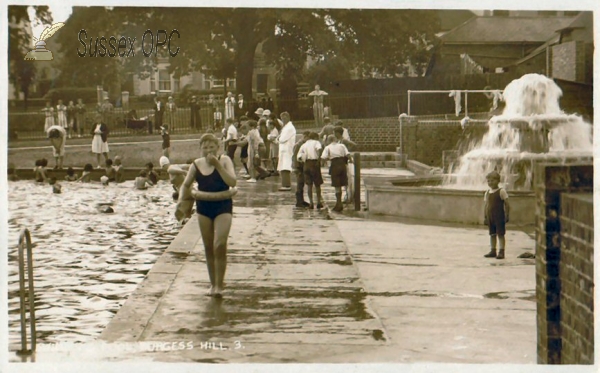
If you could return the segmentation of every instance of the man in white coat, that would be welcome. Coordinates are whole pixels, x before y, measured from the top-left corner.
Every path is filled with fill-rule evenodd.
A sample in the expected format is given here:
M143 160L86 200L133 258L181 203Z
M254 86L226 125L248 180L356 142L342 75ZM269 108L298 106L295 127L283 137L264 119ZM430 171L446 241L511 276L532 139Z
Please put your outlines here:
M290 120L290 116L288 112L284 112L279 116L283 122L283 126L277 140L279 145L279 161L277 169L280 173L282 186L279 191L291 191L291 177L293 153L296 137L296 130L293 124Z

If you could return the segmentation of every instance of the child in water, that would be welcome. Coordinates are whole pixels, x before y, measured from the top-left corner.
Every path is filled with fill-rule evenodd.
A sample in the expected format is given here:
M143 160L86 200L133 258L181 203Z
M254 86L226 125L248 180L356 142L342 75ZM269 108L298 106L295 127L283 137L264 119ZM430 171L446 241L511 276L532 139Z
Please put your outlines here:
M62 186L58 183L56 178L55 177L51 177L48 179L49 185L53 186L52 187L53 193L57 194L61 194L62 190Z
M19 181L19 178L16 172L16 170L13 164L9 164L7 171L7 180L10 181Z
M138 177L134 180L134 187L139 190L143 190L147 189L147 186L153 186L154 184L147 178L148 174L147 174L146 170L141 170Z
M82 175L77 181L82 182L86 182L86 183L91 181L91 173L93 170L93 166L89 163L84 166L84 167Z
M116 173L116 172L113 166L113 161L110 159L106 159L105 164L105 170L108 181L115 181Z
M148 180L154 185L158 182L158 175L153 169L153 164L152 162L148 162L146 165L146 171Z
M49 179L48 178L46 174L46 169L48 162L45 158L36 161L34 170L36 183L37 182L41 183L45 182Z
M78 179L78 178L77 174L74 173L74 169L72 167L68 167L65 178L65 181L77 181Z
M115 156L114 160L113 167L115 171L115 182L119 183L123 182L123 173L121 157L119 156Z

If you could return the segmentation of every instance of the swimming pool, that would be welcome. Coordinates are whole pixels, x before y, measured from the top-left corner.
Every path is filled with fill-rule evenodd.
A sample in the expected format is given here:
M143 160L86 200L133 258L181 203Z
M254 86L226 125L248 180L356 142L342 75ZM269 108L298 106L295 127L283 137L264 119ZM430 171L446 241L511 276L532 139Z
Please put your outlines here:
M141 281L178 232L179 228L173 214L172 188L167 181L160 181L156 186L144 191L133 189L133 180L104 187L97 183L84 184L62 182L62 194L52 194L52 186L36 184L32 181L8 182L9 217L8 274L9 342L12 346L20 343L18 263L17 245L20 229L30 229L33 245L35 297L38 343L77 342L89 342L97 337ZM114 214L99 213L97 203L113 203Z

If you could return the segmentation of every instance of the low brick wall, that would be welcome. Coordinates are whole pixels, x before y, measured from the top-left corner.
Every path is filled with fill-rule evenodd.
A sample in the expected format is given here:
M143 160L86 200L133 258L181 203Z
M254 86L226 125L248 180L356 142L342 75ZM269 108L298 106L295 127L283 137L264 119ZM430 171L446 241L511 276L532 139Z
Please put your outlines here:
M413 117L401 118L402 124L402 134L401 153L406 155L408 159L415 160L430 166L439 167L443 167L444 152L457 150L459 155L465 152L470 143L481 140L483 136L488 130L487 121L483 120L477 121L472 121L463 128L460 124L460 120L428 120L423 118Z
M561 364L594 364L594 276L593 271L594 241L594 225L593 194L562 194L560 212L561 240L561 250L559 271L561 286L561 297L560 301L561 317L560 327L562 344L561 357Z
M580 164L575 161L566 161L563 165L540 163L535 166L535 177L534 184L536 196L536 291L537 303L538 363L545 364L561 364L562 360L562 336L561 321L573 320L579 310L571 307L563 308L563 297L573 297L572 288L564 288L563 276L569 272L561 271L561 267L568 268L573 257L563 256L561 242L562 238L561 229L561 200L563 193L593 193L593 166L589 164Z

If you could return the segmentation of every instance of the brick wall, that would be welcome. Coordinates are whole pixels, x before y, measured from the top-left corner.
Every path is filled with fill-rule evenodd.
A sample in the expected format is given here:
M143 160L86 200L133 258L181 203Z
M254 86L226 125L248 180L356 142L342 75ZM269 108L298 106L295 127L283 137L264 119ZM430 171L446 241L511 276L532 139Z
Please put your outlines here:
M585 83L592 83L590 72L590 66L593 60L590 56L590 45L581 41L572 41L561 44L552 47L552 77L555 78Z
M402 118L402 136L401 153L407 156L411 160L416 160L429 166L442 167L443 165L444 151L457 150L459 156L467 150L470 143L480 141L483 136L488 130L487 122L483 121L470 123L463 129L460 124L460 121L429 121L418 119L414 117Z
M561 240L561 257L559 270L561 286L561 296L560 300L561 318L560 326L562 347L561 354L561 364L594 364L594 324L593 295L594 289L593 264L594 248L593 244L594 228L593 194L588 194L562 194L560 212Z
M397 117L390 117L388 118L364 119L344 119L343 123L350 133L352 140L358 143L359 145L357 150L364 151L395 151L400 143L400 136L399 121Z
M562 165L540 163L535 165L535 177L534 184L536 196L536 293L537 303L538 363L547 364L560 364L562 347L561 326L561 317L568 318L572 316L572 309L561 310L561 294L563 290L560 275L560 268L562 259L561 250L561 193L593 192L593 166L589 164L578 164L572 161L567 161Z

